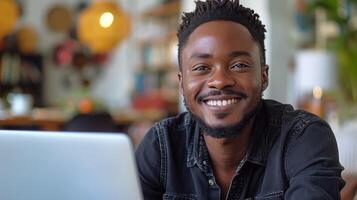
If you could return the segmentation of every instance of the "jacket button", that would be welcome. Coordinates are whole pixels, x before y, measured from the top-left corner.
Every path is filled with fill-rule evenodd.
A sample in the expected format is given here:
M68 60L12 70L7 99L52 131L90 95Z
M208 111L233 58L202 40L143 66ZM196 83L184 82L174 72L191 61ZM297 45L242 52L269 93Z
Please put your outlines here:
M207 161L203 161L203 164L206 165L207 165Z
M211 179L209 179L208 182L210 186L213 186L214 185L214 181Z

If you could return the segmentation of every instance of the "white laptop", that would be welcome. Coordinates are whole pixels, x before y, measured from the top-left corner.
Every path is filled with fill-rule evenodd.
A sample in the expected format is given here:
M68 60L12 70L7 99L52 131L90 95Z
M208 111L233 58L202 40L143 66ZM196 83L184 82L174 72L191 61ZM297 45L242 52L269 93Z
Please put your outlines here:
M0 199L3 200L141 200L142 196L139 183L134 156L134 150L127 136L123 134L91 133L16 131L0 130Z

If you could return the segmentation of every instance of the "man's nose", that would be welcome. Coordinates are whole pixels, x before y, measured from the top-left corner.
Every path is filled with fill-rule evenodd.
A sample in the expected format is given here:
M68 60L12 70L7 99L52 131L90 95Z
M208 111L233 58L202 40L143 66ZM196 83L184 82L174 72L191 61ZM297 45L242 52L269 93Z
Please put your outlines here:
M224 88L233 86L235 84L235 80L233 76L232 72L231 72L223 67L217 67L212 73L212 74L209 79L208 84L208 86L209 88L222 89Z

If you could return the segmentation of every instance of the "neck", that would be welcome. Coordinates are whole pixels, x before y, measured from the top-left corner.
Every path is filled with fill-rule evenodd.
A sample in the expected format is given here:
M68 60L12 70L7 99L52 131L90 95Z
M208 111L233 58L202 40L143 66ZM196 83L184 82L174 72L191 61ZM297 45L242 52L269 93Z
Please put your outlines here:
M252 119L246 126L243 130L241 134L234 138L215 138L204 133L204 137L207 147L213 166L217 169L222 169L230 171L234 170L234 172L245 155L249 144L250 137L252 130L252 126L254 119Z
M212 163L213 168L213 172L216 178L218 184L221 190L221 199L225 199L229 191L229 188L233 177L235 176L237 168L239 164L245 155L249 144L250 137L252 130L252 126L254 119L252 119L246 126L243 130L241 134L234 138L215 138L204 133L204 137L207 147Z

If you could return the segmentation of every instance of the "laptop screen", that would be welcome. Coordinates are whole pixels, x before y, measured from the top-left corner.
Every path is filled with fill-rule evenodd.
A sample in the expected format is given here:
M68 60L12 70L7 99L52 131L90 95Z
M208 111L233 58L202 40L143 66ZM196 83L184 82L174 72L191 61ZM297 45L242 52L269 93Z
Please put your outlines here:
M136 170L136 166L134 158L134 150L128 137L124 134L56 132L14 131L9 131L1 130L0 135L0 199L13 200L77 200L81 199L90 200L96 200L103 199L108 200L131 199L142 199L141 192Z

